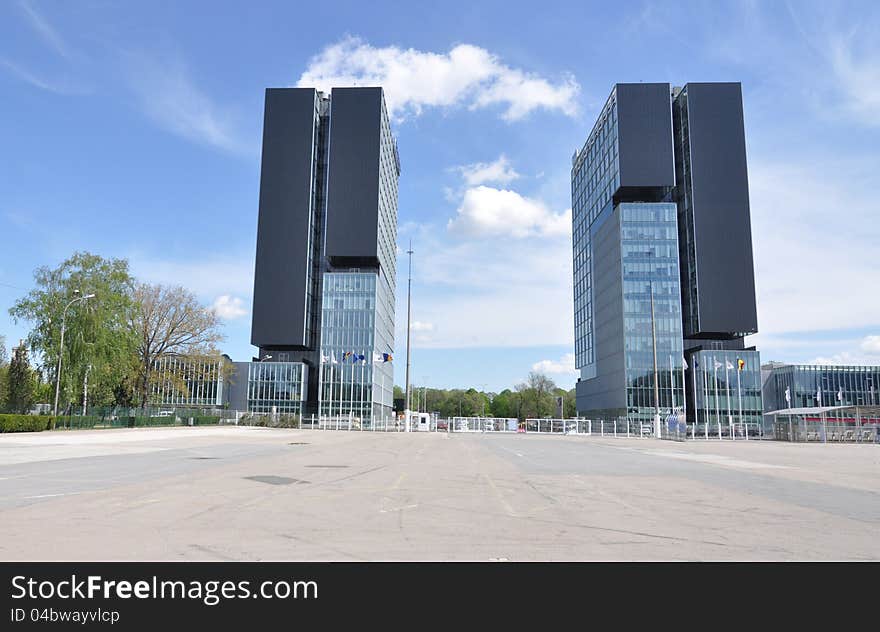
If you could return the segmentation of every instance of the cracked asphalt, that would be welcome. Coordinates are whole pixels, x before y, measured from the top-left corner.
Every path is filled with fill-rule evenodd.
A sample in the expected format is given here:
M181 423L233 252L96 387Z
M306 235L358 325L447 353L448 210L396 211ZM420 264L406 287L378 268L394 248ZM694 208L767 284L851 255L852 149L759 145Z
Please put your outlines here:
M809 445L751 441L677 443L644 439L509 434L379 433L218 427L83 431L0 435L0 560L834 560L880 560L880 445Z

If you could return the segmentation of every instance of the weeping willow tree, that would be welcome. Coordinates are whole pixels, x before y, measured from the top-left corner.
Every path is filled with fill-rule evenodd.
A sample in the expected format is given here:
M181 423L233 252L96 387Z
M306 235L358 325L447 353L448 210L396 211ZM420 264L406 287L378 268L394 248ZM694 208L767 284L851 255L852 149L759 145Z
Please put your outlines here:
M86 252L77 252L54 269L45 265L34 272L35 287L28 295L18 300L9 311L14 320L30 322L32 327L26 341L43 373L54 387L60 353L62 362L59 399L61 409L82 403L83 392L87 385L90 404L108 405L116 403L132 386L136 340L129 325L133 308L134 280L124 259L108 259ZM61 347L62 324L65 330L63 351ZM93 298L86 300L74 300L93 293Z

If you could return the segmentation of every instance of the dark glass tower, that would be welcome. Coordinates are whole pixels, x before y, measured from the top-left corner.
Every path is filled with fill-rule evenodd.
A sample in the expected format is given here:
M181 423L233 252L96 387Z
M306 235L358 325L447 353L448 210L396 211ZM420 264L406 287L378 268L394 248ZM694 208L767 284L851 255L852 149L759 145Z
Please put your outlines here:
M381 87L334 88L329 96L310 88L267 89L266 94L251 343L258 347L261 361L304 364L307 381L303 413L318 413L320 401L334 400L334 414L355 414L360 418L382 415L391 409L393 373L388 362L373 363L374 357L392 353L393 345L397 218L397 188L400 166ZM370 296L359 296L370 287Z
M581 371L577 386L578 414L599 419L651 420L658 405L662 416L687 404L689 422L729 423L731 418L730 367L735 366L738 419L760 420L760 395L757 351L744 348L743 337L757 331L741 93L739 84L690 84L675 91L666 83L616 84L583 148L573 156L572 187L576 367ZM695 365L711 374L710 382L703 373L692 374ZM718 363L729 377L718 378ZM694 418L694 410L714 411ZM757 390L757 407L750 398ZM716 351L705 358L700 352ZM719 351L733 352L730 359ZM738 406L746 392L745 406Z

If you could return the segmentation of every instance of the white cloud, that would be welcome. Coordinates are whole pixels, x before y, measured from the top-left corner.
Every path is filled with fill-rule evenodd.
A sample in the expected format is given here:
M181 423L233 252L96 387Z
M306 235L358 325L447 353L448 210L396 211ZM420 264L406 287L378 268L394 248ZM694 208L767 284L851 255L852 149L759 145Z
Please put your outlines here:
M535 74L507 66L486 49L466 44L455 45L447 54L399 48L395 46L375 47L358 38L348 37L327 47L312 59L296 84L301 87L315 87L325 91L338 86L383 86L391 117L402 118L408 114L419 115L424 108L465 106L471 109L500 105L506 108L501 116L507 120L517 120L537 109L557 110L571 117L577 113L577 98L580 88L573 76L569 75L554 83Z
M867 354L874 355L880 355L880 335L871 335L864 338L860 346L862 351Z
M539 241L502 239L463 240L431 224L418 227L410 226L400 234L401 244L413 239L413 283L412 316L415 321L432 323L431 339L416 339L417 348L517 347L573 344L572 263L570 234L545 237ZM396 340L400 343L406 339L406 291L398 291ZM399 259L398 289L406 285L406 255Z
M216 298L212 306L212 308L222 320L231 320L239 318L247 314L247 311L244 306L242 299L228 295L221 295Z
M414 321L411 324L411 330L414 332L430 332L434 330L434 325L428 322Z
M568 353L558 360L542 360L532 365L532 370L539 373L550 374L573 374L576 372L575 365L575 357L573 353Z
M452 233L467 237L503 236L517 238L533 236L561 236L571 233L571 209L555 214L547 208L543 202L523 196L512 190L498 189L481 185L466 190L456 216L448 221L447 228Z
M475 163L456 167L452 169L460 173L466 185L470 187L485 184L508 184L521 176L514 170L506 156L503 153L496 161L489 163Z
M217 104L196 85L183 63L176 59L159 59L140 54L123 55L126 62L126 70L128 82L144 113L162 129L187 139L234 153L256 155L256 139L245 139L237 129L233 113Z

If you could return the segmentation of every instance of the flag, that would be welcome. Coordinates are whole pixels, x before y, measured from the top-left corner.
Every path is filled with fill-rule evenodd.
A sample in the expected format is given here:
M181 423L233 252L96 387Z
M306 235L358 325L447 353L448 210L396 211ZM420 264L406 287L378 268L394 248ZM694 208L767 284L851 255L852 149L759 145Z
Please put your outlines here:
M366 362L365 356L362 354L360 354L356 356L356 361L359 361L365 364Z
M790 404L791 402L791 397L790 388L786 386L785 392L785 396L786 402Z
M338 362L336 358L335 353L331 351L330 358L331 365L332 364L337 364Z
M730 370L734 369L734 368L733 364L728 361L730 360L726 360L725 363L727 371L728 370Z
M723 367L722 363L716 360L714 360L714 369L719 369Z
M684 357L683 355L682 359L683 369L686 370L690 367L689 366Z
M390 362L394 359L393 358L392 354L386 353L382 353L383 358L383 362Z
M821 406L822 402L822 393L820 388L819 390L817 390L816 398L819 403L819 406Z
M738 370L741 371L743 370L745 366L745 362L743 359L737 358L737 362Z
M375 352L374 351L372 355L373 359L373 362L376 363L383 362L383 355L385 354L380 354Z
M353 353L349 351L345 352L344 351L343 358L342 356L343 361L347 359L351 356L353 355Z
M843 398L842 387L840 387L838 391L837 396L838 401L843 402Z
M321 362L322 364L326 364L328 362L328 358L325 354L321 354Z

